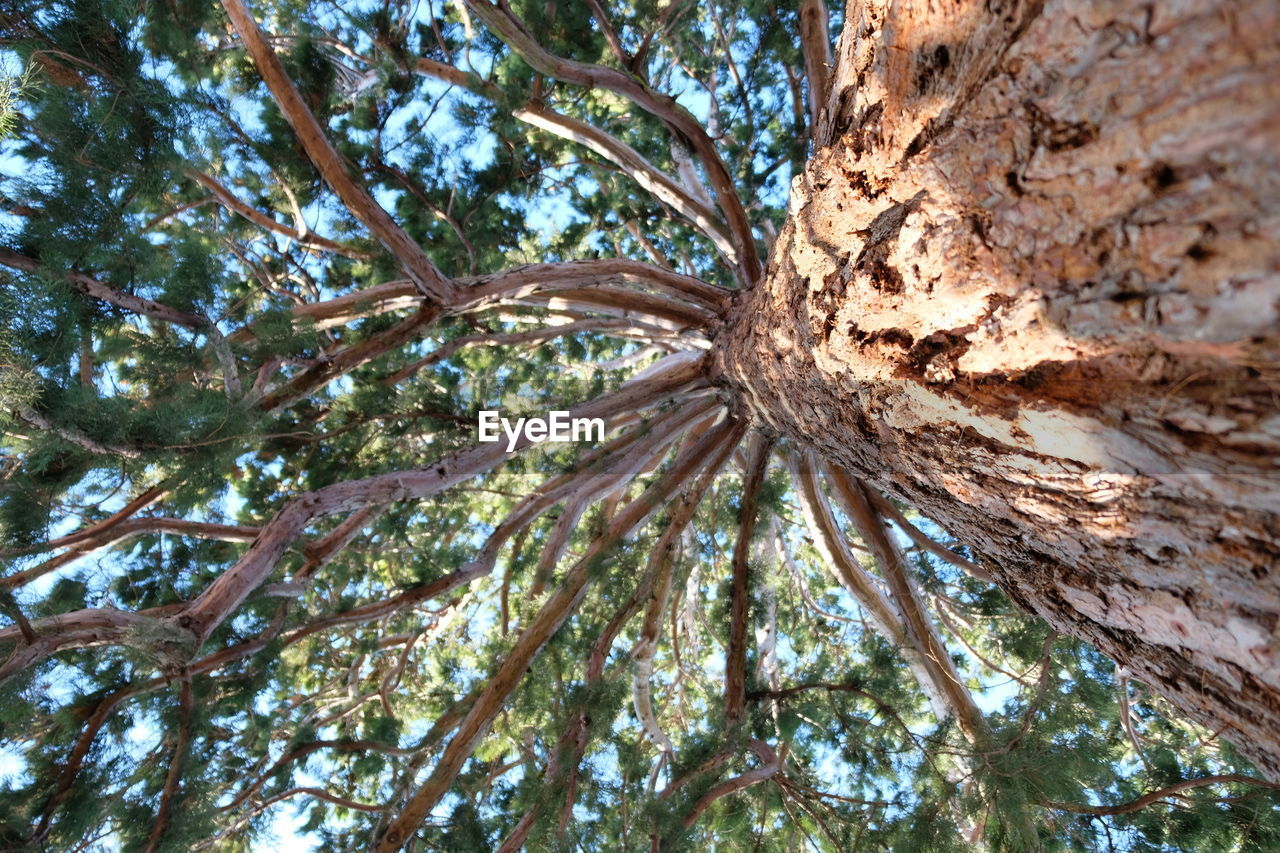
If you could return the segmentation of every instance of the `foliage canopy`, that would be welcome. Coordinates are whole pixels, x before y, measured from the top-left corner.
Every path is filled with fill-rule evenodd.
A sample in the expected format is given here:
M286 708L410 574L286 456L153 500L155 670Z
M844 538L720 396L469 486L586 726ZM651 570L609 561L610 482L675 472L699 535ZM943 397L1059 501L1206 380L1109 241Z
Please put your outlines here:
M1280 848L1276 795L1247 783L1248 765L1084 644L1056 635L987 582L978 559L934 524L751 424L705 371L707 355L785 218L789 178L800 171L838 17L813 2L358 3L14 0L0 16L4 56L24 79L3 88L0 383L4 419L0 750L0 846L16 849L267 849L284 830L322 849L510 849L923 850L1264 850ZM570 408L609 419L604 445L532 445L513 455L474 441L477 411L496 408L509 417Z

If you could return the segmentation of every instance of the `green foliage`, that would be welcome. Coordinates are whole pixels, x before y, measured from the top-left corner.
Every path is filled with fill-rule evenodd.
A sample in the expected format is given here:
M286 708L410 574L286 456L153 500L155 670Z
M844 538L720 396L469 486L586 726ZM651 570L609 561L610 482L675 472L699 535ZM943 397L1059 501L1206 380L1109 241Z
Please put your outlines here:
M226 619L197 641L177 615L250 552L250 541L298 496L374 477L423 474L474 442L477 410L529 416L606 395L670 350L697 348L697 329L579 332L529 343L515 337L601 313L532 299L426 319L385 347L421 306L382 300L406 274L322 179L216 3L14 0L0 16L0 47L20 76L0 76L0 193L0 247L29 261L0 268L0 529L5 581L22 571L37 575L0 598L0 661L28 649L16 626L121 610L152 616L113 639L83 638L0 682L0 848L147 850L157 826L158 850L365 849L437 763L453 731L591 546L690 443L686 432L633 478L595 495L555 550L567 503L551 506L500 543L491 572L439 592L445 581L477 566L487 540L528 495L581 468L595 447L542 445L427 500L382 499L310 518ZM1184 779L1250 770L1229 745L1188 723L1094 650L1050 632L995 589L917 550L910 567L991 730L979 743L936 715L901 650L877 632L819 555L783 466L767 469L751 536L746 719L726 723L724 666L744 477L733 462L714 480L669 556L670 584L655 626L648 722L633 683L659 569L650 558L679 504L659 506L648 523L586 564L584 593L534 658L417 837L419 849L492 851L530 815L530 850L720 850L970 850L978 834L990 850L1271 850L1280 848L1277 796L1238 783L1197 789L1134 812L1087 814ZM663 264L714 285L735 286L734 272L703 233L594 151L518 121L513 112L535 103L614 135L667 175L679 175L689 146L660 119L611 91L564 85L536 72L458 4L260 2L250 8L348 169L445 275L470 281L522 264L620 257ZM552 54L629 73L715 129L715 142L760 235L783 223L790 180L808 146L796 3L604 3L629 63L623 66L585 1L510 3ZM110 531L113 516L143 494L139 528L81 542L84 553L55 566L51 541L79 530ZM762 764L757 742L783 756L776 777L703 801ZM276 225L270 230L220 204L194 170ZM449 64L469 82L450 86L416 71L419 58ZM680 407L666 404L634 426L640 442ZM146 315L132 296L190 316L184 324ZM274 838L279 825L296 817L298 838ZM1126 732L1119 697L1127 698L1136 736ZM117 298L87 296L84 276ZM669 753L654 742L650 721L672 742Z

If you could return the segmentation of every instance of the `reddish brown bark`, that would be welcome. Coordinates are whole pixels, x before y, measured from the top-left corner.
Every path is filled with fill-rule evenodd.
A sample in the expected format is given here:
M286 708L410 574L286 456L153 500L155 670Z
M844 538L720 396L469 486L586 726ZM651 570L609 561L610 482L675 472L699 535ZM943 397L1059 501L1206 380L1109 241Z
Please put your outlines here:
M739 270L742 281L748 286L755 284L761 272L751 225L730 173L705 128L670 96L657 93L639 78L610 68L564 59L548 52L505 4L496 7L485 0L467 0L467 6L496 34L536 70L553 78L584 87L605 89L623 96L662 121L678 136L687 141L702 164L719 206L733 235L739 255Z
M623 509L610 525L604 536L596 539L581 560L567 573L562 586L554 592L521 634L510 652L498 666L437 763L431 775L412 797L375 845L377 852L399 850L447 791L468 757L488 731L492 723L542 648L580 603L586 590L590 569L604 552L638 527L669 499L678 487L712 459L721 445L739 441L743 429L734 421L726 421L685 450L669 470Z
M349 211L359 219L400 263L423 296L437 303L448 303L453 293L453 284L445 279L423 251L347 171L347 165L332 145L271 47L267 43L243 0L225 0L223 5L247 52L253 60L282 113L297 135L309 158Z
M730 725L739 722L745 713L746 699L746 671L747 635L749 625L750 569L749 562L753 533L757 519L759 491L763 484L773 440L758 435L749 454L745 471L739 515L739 529L732 560L730 623L725 669L725 718Z
M1035 2L934 4L906 1L851 3L813 160L794 186L791 221L780 236L766 279L739 307L719 357L724 377L767 422L798 441L809 441L833 463L909 502L978 549L1002 589L1060 630L1090 641L1202 723L1225 732L1271 778L1280 779L1280 466L1280 424L1275 381L1280 374L1280 117L1280 47L1274 39L1280 8L1263 0L1182 4Z

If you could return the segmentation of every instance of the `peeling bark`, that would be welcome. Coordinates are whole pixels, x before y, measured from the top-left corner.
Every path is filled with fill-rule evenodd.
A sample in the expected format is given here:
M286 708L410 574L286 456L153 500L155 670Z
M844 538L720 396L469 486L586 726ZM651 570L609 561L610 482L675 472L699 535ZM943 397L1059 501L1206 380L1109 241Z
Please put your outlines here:
M1197 720L1229 737L1271 779L1280 779L1280 515L1280 416L1275 397L1280 368L1280 57L1280 8L1273 3L1008 2L946 4L873 2L851 3L812 162L793 188L791 215L762 284L740 302L717 349L721 374L774 429L815 447L833 463L918 508L976 549L1002 589L1057 629L1092 642Z

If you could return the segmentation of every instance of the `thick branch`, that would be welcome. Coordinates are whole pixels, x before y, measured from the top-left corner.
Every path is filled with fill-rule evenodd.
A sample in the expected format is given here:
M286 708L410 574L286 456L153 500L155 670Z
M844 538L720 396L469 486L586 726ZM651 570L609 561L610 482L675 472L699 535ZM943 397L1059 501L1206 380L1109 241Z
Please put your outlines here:
M14 641L31 631L36 641L17 647L0 667L0 685L26 668L61 650L102 645L128 645L153 658L165 666L175 665L184 653L189 657L194 648L183 633L167 629L161 619L178 611L179 605L166 605L134 613L106 608L88 608L66 614L44 617L29 621L25 632L19 625L0 629L0 643Z
M150 487L109 517L73 533L39 544L19 549L0 551L0 557L6 558L71 546L105 535L113 528L142 510L164 497L171 485L168 481Z
M562 81L591 88L603 88L627 98L668 125L675 134L689 144L702 162L739 251L741 275L745 286L751 287L759 280L761 268L750 223L728 170L703 126L671 97L659 94L637 77L606 67L564 59L548 52L506 5L496 6L482 0L466 0L467 4L496 34L537 71Z
M522 344L540 344L557 338L585 332L594 332L624 337L638 336L649 337L664 330L648 329L637 322L621 319L593 318L589 319L517 332L467 335L449 340L422 358L400 369L381 381L392 386L415 374L424 368L442 361L465 347L480 345L494 347L512 346Z
M206 319L198 315L177 310L157 302L112 288L85 274L73 271L61 272L50 270L35 259L0 247L0 264L24 271L62 278L73 289L81 294L113 305L136 314L197 331L203 331L208 324Z
M872 623L881 634L896 645L908 645L904 629L888 598L854 557L839 530L829 504L818 483L816 469L807 454L798 460L788 454L787 461L797 488L796 493L801 510L814 541L814 546L825 563L835 570L836 575L841 584L867 613Z
M732 560L732 570L729 639L726 657L725 714L727 722L731 725L742 719L745 708L745 668L747 637L749 624L749 553L757 518L759 493L766 473L773 440L757 434L747 465L740 507L738 533Z
M829 469L828 475L861 538L870 548L882 570L912 642L925 659L925 664L939 692L944 696L961 729L970 742L984 741L990 733L986 721L963 682L935 624L927 611L900 549L890 536L883 521L872 506L869 487L859 481L854 481L840 469Z
M257 406L261 411L270 412L288 405L350 371L404 345L415 338L439 317L438 307L424 302L417 312L391 326L316 362L282 385L273 389L257 401Z
M565 292L599 288L610 283L634 284L653 292L629 291L621 297L604 290L593 298L622 305L638 312L660 310L664 316L675 317L685 324L706 326L728 309L730 292L690 276L644 262L619 258L611 258L518 266L484 276L458 278L458 301L446 313L450 315L478 311L515 299L534 297L549 291ZM411 282L401 280L384 283L321 302L295 306L290 309L295 320L309 320L319 329L333 328L363 318L421 306L422 300ZM243 341L255 335L252 323L229 336L230 341ZM386 352L392 346L384 345L379 351Z
M130 459L137 459L143 454L138 449L122 445L104 443L71 426L54 423L51 419L29 407L22 406L14 413L22 421L92 453L109 456L118 456Z
M626 506L614 519L605 533L593 543L584 556L568 573L562 585L548 600L501 663L452 739L431 775L377 842L375 850L385 853L398 850L407 842L452 784L468 757L487 733L493 721L544 645L582 601L590 574L607 551L645 522L674 491L708 461L713 452L726 440L736 440L742 430L737 424L727 421L682 453L671 469Z
M452 299L454 288L412 239L372 197L369 193L348 174L345 163L329 141L324 130L309 108L273 50L267 43L243 0L223 0L223 5L233 25L282 113L293 129L311 161L348 210L367 227L400 264L421 293L437 304L448 304Z

